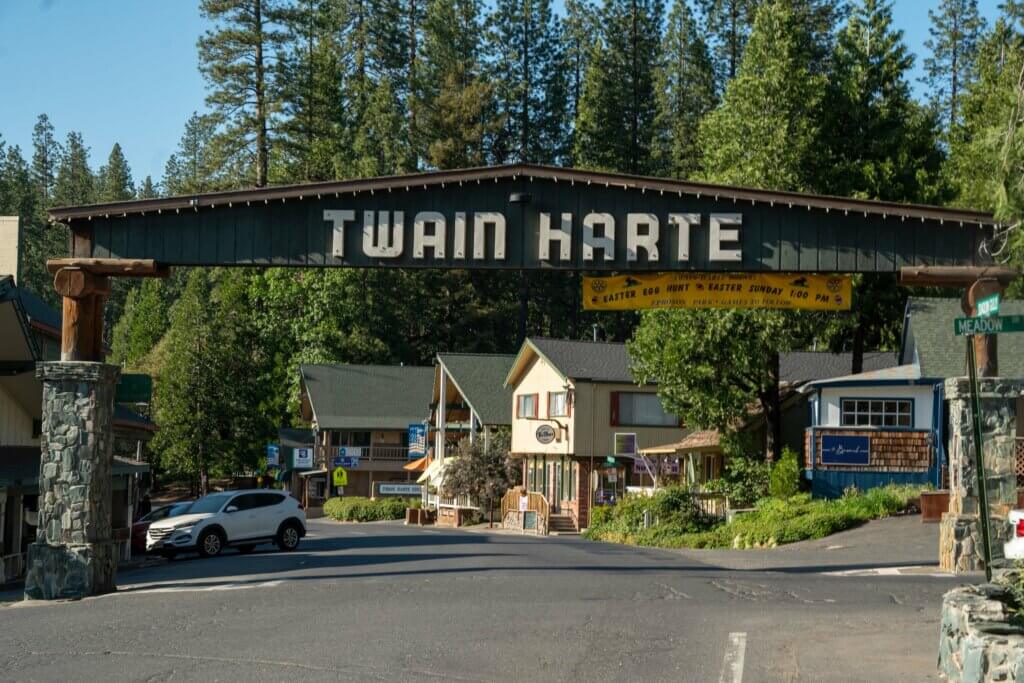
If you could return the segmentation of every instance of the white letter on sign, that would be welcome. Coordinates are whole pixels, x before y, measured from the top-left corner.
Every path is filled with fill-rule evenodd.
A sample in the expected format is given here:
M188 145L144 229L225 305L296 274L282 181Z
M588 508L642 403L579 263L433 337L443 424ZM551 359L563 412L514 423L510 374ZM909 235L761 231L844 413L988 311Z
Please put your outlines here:
M416 213L414 224L414 240L413 257L420 259L424 258L425 247L433 247L433 259L445 259L446 229L446 219L442 213L430 211ZM426 223L433 223L434 230L432 235L426 235L425 230Z
M332 244L332 253L334 257L340 258L344 258L344 226L345 222L354 220L355 214L353 210L324 210L323 215L323 220L331 222L333 231Z
M638 249L642 248L646 251L648 261L656 261L660 258L657 245L659 237L659 221L656 215L651 213L627 213L627 245L626 254L628 263L638 261ZM647 226L646 235L639 234L639 228L642 224Z
M394 224L389 226L389 211L383 211L377 212L376 232L375 230L374 211L368 210L364 212L363 227L363 251L368 257L381 258L395 258L401 256L404 244L404 211L394 211Z
M587 213L583 219L583 240L582 257L584 261L594 260L594 249L602 249L604 261L615 261L615 255L614 243L615 237L615 219L610 213ZM595 237L595 228L598 224L603 226L603 237Z
M733 229L722 229L723 225L742 225L742 214L711 214L710 221L709 261L742 261L741 249L722 249L721 242L739 242L739 230Z
M494 224L493 257L497 260L504 260L506 245L506 220L504 214L499 212L476 212L474 216L473 243L473 257L476 261L485 259L485 242L486 224Z
M689 261L690 233L691 226L699 226L701 221L701 215L698 213L669 213L669 224L674 225L678 227L678 242L677 259L681 262Z
M540 213L539 247L538 251L540 260L550 260L550 243L556 240L559 244L559 258L563 261L569 261L571 254L571 237L572 213L561 213L561 227L557 230L551 229L551 213Z

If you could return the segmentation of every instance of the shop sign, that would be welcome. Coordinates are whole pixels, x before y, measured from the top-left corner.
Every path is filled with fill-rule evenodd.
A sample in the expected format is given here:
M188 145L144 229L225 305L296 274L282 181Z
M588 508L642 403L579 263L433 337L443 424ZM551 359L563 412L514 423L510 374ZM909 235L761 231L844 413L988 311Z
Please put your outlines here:
M549 425L543 424L537 427L535 434L537 441L542 444L551 444L555 439L555 430Z
M640 456L633 461L633 474L648 474L648 464L651 472L656 472L660 464L661 474L668 475L678 475L680 471L679 462L677 458L668 458L664 459L652 458L647 458L644 456ZM647 462L645 466L645 459Z
M630 310L660 308L761 308L842 311L851 309L852 285L849 276L775 273L659 273L650 275L638 274L609 277L583 277L583 302L585 310Z
M421 424L412 424L408 426L408 457L410 460L420 458L426 456L427 429L425 425Z
M355 469L359 467L360 458L340 456L336 456L332 461L332 465L336 467L344 467L352 469Z
M279 448L278 444L267 444L266 449L266 463L268 467L279 466L280 462L279 455Z
M307 447L293 449L293 469L312 469L313 465L313 448Z
M378 495L409 496L419 496L423 493L421 485L415 484L388 484L382 483L378 485Z
M636 456L638 452L637 443L637 433L614 433L614 455L630 457Z
M834 435L821 435L821 447L820 460L822 465L870 465L870 436Z

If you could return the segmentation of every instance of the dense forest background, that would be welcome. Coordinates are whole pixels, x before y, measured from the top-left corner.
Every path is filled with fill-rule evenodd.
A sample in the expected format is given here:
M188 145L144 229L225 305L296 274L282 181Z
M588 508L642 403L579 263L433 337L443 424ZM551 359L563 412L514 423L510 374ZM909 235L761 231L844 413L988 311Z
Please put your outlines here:
M197 45L201 72L209 85L206 110L192 114L161 178L134 179L124 152L116 143L98 168L80 132L58 141L47 115L39 116L28 152L0 141L0 213L21 215L24 233L23 283L57 304L44 260L66 254L66 233L45 220L48 207L266 185L525 161L770 188L997 210L1008 220L1019 214L1020 77L1024 58L1024 3L1007 1L993 26L979 16L976 0L938 0L924 57L927 100L915 100L908 77L913 60L884 0L673 0L667 8L661 0L566 0L557 10L545 0L266 0L201 0L200 10L210 26ZM858 277L854 311L822 319L790 313L749 312L738 329L735 313L677 311L648 315L583 313L579 309L579 281L575 275L423 270L179 270L169 280L117 281L106 311L111 362L156 377L155 416L161 429L152 447L171 472L232 472L254 465L278 426L297 421L297 365L312 362L429 364L437 351L514 352L523 334L627 340L640 330L635 348L642 369L657 370L659 341L693 317L724 330L717 343L754 328L776 348L891 349L896 346L905 294L890 277ZM1012 238L1001 252L1000 258L1018 258ZM684 412L687 398L676 395L673 405Z

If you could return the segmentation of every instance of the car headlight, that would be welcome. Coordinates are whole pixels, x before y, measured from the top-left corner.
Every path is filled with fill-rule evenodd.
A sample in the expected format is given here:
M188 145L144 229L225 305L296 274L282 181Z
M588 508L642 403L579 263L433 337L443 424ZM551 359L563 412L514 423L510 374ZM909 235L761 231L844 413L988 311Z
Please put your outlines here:
M195 525L194 521L189 523L185 523L176 525L172 527L175 532L179 532L184 531L191 532Z

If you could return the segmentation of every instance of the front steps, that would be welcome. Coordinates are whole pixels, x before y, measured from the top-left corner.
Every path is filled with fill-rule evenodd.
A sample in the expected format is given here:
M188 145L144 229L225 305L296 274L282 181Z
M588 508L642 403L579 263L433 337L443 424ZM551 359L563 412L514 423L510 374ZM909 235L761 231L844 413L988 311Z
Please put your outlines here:
M579 533L574 524L571 516L567 514L552 514L549 519L549 535L577 535Z

